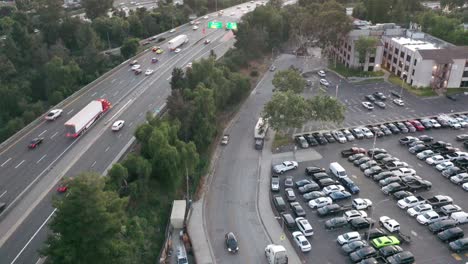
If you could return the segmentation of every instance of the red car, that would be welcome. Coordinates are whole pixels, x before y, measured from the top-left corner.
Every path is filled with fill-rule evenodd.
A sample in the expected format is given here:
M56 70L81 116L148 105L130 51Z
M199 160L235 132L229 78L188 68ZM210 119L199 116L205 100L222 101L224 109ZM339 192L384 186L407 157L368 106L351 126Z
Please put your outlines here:
M32 140L31 141L28 146L30 149L34 149L35 148L42 143L42 142L44 138L35 138Z
M57 188L57 192L62 193L66 192L68 190L68 186L66 185L59 185Z
M415 120L410 120L409 122L415 127L417 131L424 131L425 129L425 128L419 121Z

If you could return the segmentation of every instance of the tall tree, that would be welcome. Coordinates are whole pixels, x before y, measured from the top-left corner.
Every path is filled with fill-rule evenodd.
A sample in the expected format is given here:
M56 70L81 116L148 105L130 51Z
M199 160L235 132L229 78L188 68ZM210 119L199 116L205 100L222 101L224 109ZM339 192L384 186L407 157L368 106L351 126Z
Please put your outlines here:
M100 16L107 16L107 11L113 7L113 0L82 0L81 5L85 8L86 16L90 19L92 20Z
M213 91L207 88L203 84L199 84L195 90L193 99L194 107L193 109L194 113L192 123L192 131L193 139L198 150L203 151L207 149L216 133L216 107L215 105Z
M120 48L122 56L127 59L135 55L138 49L139 45L138 39L134 38L130 38L125 40L121 48Z
M334 97L332 97L326 94L320 94L307 100L311 114L310 117L317 120L324 122L328 122L341 123L344 121L346 108L341 102Z
M309 106L304 98L290 90L286 92L277 92L273 94L272 98L264 107L262 115L263 117L268 119L271 127L276 130L280 130L292 127L296 128L302 126L308 118L310 114L309 111Z
M375 53L377 41L377 39L373 37L361 36L355 43L355 49L358 53L358 59L361 66L362 67L366 60L367 56L372 54Z
M302 77L298 71L290 69L287 70L279 71L275 73L272 83L274 86L276 91L284 92L288 91L292 91L295 93L301 93L304 89L306 82L304 78Z
M115 192L108 192L103 190L105 185L104 180L100 175L92 173L83 173L71 181L69 187L71 191L61 199L56 199L53 203L57 210L49 225L50 228L53 233L47 238L47 247L44 248L42 253L46 256L51 263L69 264L78 263L97 263L110 264L125 263L124 259L128 253L125 244L119 239L124 227L125 219L125 214L124 209L127 203L127 199L122 199L117 196Z

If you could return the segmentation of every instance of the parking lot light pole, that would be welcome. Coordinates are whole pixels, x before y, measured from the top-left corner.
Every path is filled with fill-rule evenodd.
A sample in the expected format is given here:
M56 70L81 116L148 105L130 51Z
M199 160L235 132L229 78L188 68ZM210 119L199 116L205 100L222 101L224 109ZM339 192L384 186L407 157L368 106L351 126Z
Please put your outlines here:
M373 148L372 146L373 153L372 151L371 159L373 160L375 153L375 148L377 136L377 133L375 133L374 135Z
M407 77L407 73L405 72L403 72L402 75L401 80L402 78L402 82L400 92L400 97L402 97L402 94L403 86L405 82L405 81L404 79L406 75Z
M376 208L378 205L382 203L391 200L389 198L381 200L374 205L372 205L370 209L371 209L370 219L372 219L374 212L374 207ZM370 225L367 233L367 237L366 239L367 243L369 243L370 233L370 231L372 227L372 225Z
M282 235L284 235L285 231L284 233L284 219L283 218L279 216L275 216L275 219L282 221L281 222Z

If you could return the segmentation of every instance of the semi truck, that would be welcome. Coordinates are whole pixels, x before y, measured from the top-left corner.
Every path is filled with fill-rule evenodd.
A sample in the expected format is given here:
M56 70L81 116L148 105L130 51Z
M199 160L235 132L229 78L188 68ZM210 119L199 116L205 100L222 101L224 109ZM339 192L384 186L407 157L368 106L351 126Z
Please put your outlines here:
M182 45L188 42L188 38L187 35L178 35L178 36L172 39L168 42L168 46L169 50L173 51Z
M264 120L264 119L260 117L257 122L255 128L254 133L255 145L255 149L259 150L263 149L265 135L266 135L268 128L268 122Z
M269 244L265 249L265 255L267 259L268 264L286 264L288 263L288 259L286 251L286 249L281 245Z
M65 123L66 131L66 137L76 138L89 128L90 128L92 124L104 114L111 108L111 104L108 100L104 99L98 99L92 101L70 119Z

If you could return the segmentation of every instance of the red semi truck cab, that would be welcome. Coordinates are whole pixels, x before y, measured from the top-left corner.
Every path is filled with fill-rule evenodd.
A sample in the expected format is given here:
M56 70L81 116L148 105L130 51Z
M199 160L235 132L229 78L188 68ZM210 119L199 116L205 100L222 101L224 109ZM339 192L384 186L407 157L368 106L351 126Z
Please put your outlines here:
M112 107L111 103L106 99L99 99L92 101L76 114L65 123L66 129L66 137L76 138L83 132L88 129L91 125Z

